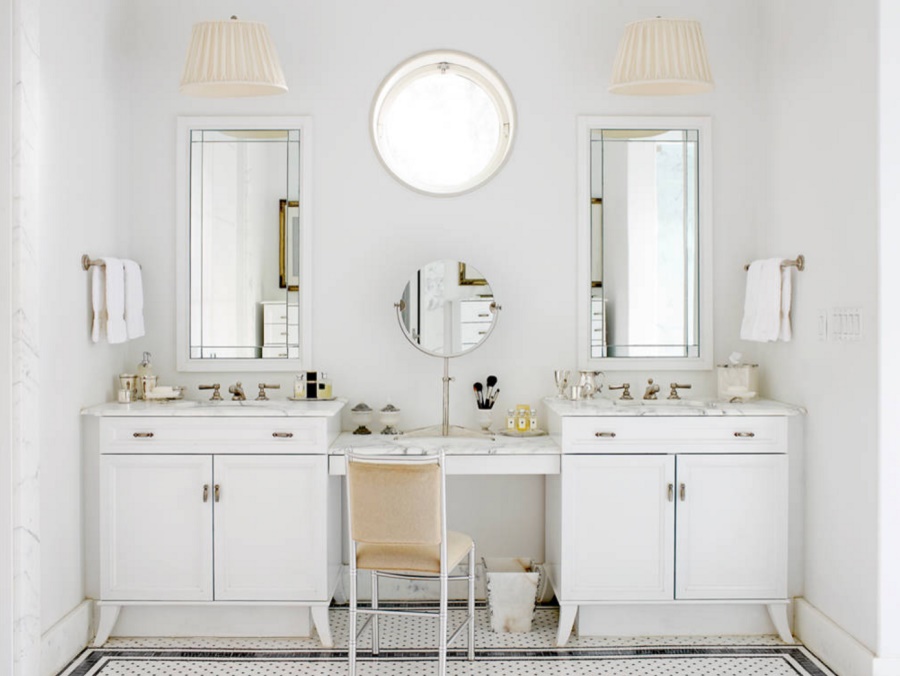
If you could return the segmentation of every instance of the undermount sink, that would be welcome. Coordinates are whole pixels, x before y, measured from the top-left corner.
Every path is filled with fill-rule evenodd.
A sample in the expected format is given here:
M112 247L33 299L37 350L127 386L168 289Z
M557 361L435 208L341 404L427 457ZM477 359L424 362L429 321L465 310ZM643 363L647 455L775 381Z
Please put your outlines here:
M263 407L277 405L281 404L282 402L274 400L266 400L262 401L254 400L237 400L226 399L219 401L214 401L210 400L201 402L197 402L201 405L212 407Z
M613 402L617 406L662 407L702 408L710 407L710 402L705 400L687 399L671 399L644 400L642 399L626 400L617 399Z
M176 408L181 409L194 407L200 404L200 402L193 400L177 399L179 400L155 400L149 399L146 403L166 408Z

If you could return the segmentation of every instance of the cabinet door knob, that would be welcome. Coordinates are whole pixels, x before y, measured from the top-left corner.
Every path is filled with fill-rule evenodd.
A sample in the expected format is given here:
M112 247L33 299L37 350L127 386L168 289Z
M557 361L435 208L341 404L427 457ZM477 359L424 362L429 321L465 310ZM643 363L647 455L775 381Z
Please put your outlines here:
M734 436L738 438L751 438L755 437L755 433L753 432L736 432L735 431Z
M150 438L154 437L154 433L152 432L134 432L133 435L134 438Z
M220 502L220 485L215 483L214 488L214 500L216 503Z
M667 500L671 503L674 499L674 484L670 483L668 484L667 485Z
M209 484L204 484L203 489L203 501L204 503L208 502L209 494Z
M276 438L292 438L294 433L290 432L274 432L273 431L272 436Z
M679 495L681 502L685 501L686 497L686 487L684 483L681 483L679 487Z
M595 433L595 437L602 438L615 438L616 436L616 432L602 431L601 432L597 432Z

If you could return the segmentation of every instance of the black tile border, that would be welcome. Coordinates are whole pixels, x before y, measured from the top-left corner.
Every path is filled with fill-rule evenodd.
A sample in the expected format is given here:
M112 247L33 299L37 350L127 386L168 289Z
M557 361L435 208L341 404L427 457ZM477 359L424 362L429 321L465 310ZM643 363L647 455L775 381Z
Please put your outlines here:
M780 658L801 676L833 676L818 666L805 649L799 646L704 646L698 647L572 648L548 649L495 649L485 648L476 650L476 661L490 662L507 661L601 661L606 660L688 658ZM67 676L86 676L104 659L140 660L225 661L282 662L302 661L315 662L339 662L347 660L347 649L323 650L235 650L193 649L118 649L88 648L66 667ZM370 651L359 651L357 658L364 662L381 661L423 661L436 659L437 651L405 650L381 650L378 657L373 657ZM447 658L456 661L466 661L466 650L450 650ZM798 671L788 657L805 671ZM95 673L100 674L104 670L102 665Z

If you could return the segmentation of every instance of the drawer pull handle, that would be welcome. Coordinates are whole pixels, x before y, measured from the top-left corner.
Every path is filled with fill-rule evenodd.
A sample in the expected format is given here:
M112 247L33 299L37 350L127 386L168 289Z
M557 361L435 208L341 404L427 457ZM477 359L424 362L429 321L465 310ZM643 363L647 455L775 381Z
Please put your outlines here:
M220 502L220 485L215 483L214 488L214 500L216 503Z
M755 437L755 433L753 432L736 432L735 431L734 436L738 438L751 438Z
M209 494L209 484L204 484L203 489L203 501L204 503L208 502Z
M488 313L479 313L477 316L481 318L485 318L490 317L490 314Z
M154 437L154 433L152 432L134 432L133 435L134 438L150 438Z
M276 438L292 438L294 433L290 432L274 432L273 431L272 436Z
M667 501L672 502L674 498L674 484L670 483L667 486Z
M617 437L615 432L611 432L605 431L607 432L597 432L595 433L595 437L602 438L613 438Z
M679 489L679 496L681 501L684 502L686 498L686 487L684 483L681 483Z

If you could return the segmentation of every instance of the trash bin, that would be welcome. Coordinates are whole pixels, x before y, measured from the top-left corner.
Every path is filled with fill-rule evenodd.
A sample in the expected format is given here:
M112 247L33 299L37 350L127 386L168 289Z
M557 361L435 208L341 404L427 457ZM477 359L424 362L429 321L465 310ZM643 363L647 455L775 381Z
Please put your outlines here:
M519 558L483 558L488 596L488 603L492 630L496 632L530 632L536 598L541 587L542 567L531 560Z

